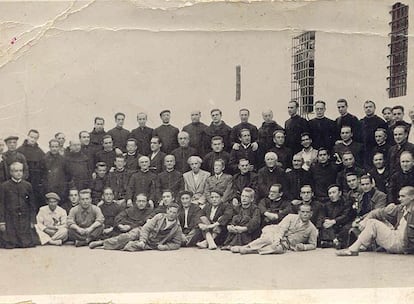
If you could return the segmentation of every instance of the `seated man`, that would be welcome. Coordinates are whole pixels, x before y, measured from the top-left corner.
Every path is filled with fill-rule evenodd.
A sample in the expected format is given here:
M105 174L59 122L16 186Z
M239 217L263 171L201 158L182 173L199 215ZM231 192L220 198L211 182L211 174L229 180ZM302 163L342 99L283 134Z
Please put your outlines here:
M414 253L414 229L413 231L414 221L413 211L414 205L414 187L410 186L405 186L399 192L399 206L393 203L383 208L376 209L372 211L359 223L359 227L362 231L355 242L348 248L337 252L337 256L357 256L360 250L368 247L375 242L389 253ZM389 223L395 223L393 226Z
M139 237L139 233L142 227L151 216L152 210L148 204L146 195L141 193L136 196L136 199L132 206L123 211L115 217L115 221L114 226L117 231L122 232L119 235L109 238L92 242L88 245L91 249L98 248L98 249L115 250L122 250L129 241L137 240Z
M283 190L281 184L275 184L270 187L268 197L264 198L259 202L258 206L260 210L262 217L262 226L279 223L287 214L291 213L291 206L290 201L283 198Z
M151 212L152 217L157 214L162 213L166 213L167 208L171 203L175 202L175 198L174 198L172 190L168 189L166 189L162 191L161 200L157 208L153 209L152 214Z
M178 219L178 214L179 206L175 203L171 203L167 208L166 213L161 213L156 215L143 226L139 234L139 240L135 241L129 241L123 249L126 251L136 251L157 249L162 251L171 250L176 250L180 248L182 240L182 231Z
M367 175L363 175L360 180L360 185L363 192L361 198L353 203L352 207L352 211L354 220L348 224L349 228L349 236L347 244L346 242L346 247L349 246L351 241L353 242L360 233L359 225L360 221L364 219L367 214L372 210L382 208L386 206L387 204L386 194L380 191L375 187L375 183L372 176Z
M348 234L348 230L345 226L353 220L350 220L351 212L351 204L347 201L343 199L342 192L337 184L333 185L329 186L328 191L329 201L325 204L326 212L325 217L323 220L322 226L320 232L321 247L324 248L335 247L339 249L343 244L347 238Z
M157 192L157 200L161 199L162 190L169 189L173 191L174 198L178 195L180 191L184 190L184 182L183 178L182 173L176 170L175 167L176 162L174 155L166 155L164 158L164 164L165 170L158 175L157 186L156 194Z
M110 187L106 187L103 191L102 198L102 203L98 205L105 219L104 222L104 228L102 238L108 238L118 234L118 232L115 228L114 221L115 223L115 217L126 207L126 203L120 204L114 200L114 192Z
M182 245L188 247L194 246L200 239L201 235L201 232L198 226L200 222L201 210L198 206L192 203L192 193L189 191L183 191L179 194L181 206L178 217L182 230Z
M79 192L76 188L72 188L69 190L68 197L68 201L65 205L65 210L67 211L67 215L71 209L72 208L78 205L79 205Z
M258 175L250 170L251 167L249 161L246 159L240 159L239 162L238 168L240 172L234 175L232 181L232 202L234 206L239 206L240 202L240 196L243 189L247 187L257 191L258 185Z
M104 217L100 208L92 204L91 189L84 189L79 192L79 205L72 208L69 213L67 220L69 240L75 241L75 247L86 246L91 242L100 238L104 228Z
M223 194L217 190L212 190L210 193L211 202L202 209L199 226L205 239L206 240L201 241L196 244L199 248L203 249L208 247L208 249L213 250L217 248L216 239L219 244L225 236L226 232L226 227L228 223L232 218L233 214L233 209L231 205L227 202L223 202L222 198Z
M223 173L225 168L225 162L221 159L219 159L214 162L214 175L208 177L206 181L205 191L204 195L209 203L211 203L211 199L209 196L210 192L214 189L218 190L223 193L222 199L227 202L230 198L232 194L232 176L228 174Z
M190 191L194 194L192 199L193 203L198 204L200 208L204 207L206 203L206 198L204 194L206 185L207 178L210 176L210 173L201 169L202 159L197 156L192 156L188 158L188 163L192 170L183 174L183 177L185 186L185 190Z
M58 206L61 199L56 193L50 192L45 195L47 201L47 205L40 208L38 213L36 217L37 224L35 226L36 231L39 237L41 245L45 245L48 244L60 246L66 240L68 236L68 232L66 227L67 215L66 211L62 207Z
M260 230L261 217L260 213L260 209L254 204L254 200L255 194L254 190L249 188L245 188L242 192L241 197L241 206L236 208L230 224L227 226L228 234L226 239L223 245L222 250L230 250L231 246L242 246L247 244L257 237Z
M107 181L107 166L105 162L97 162L96 165L94 173L92 175L92 179L90 184L90 188L92 192L92 202L95 206L96 205L101 201L103 190Z
M284 253L288 250L299 251L306 251L316 249L318 231L309 219L312 217L312 209L310 205L301 205L300 207L299 214L289 214L277 225L268 225L263 228L261 236L257 239L244 246L235 246L231 248L231 252L245 254L251 253L268 254L279 254Z

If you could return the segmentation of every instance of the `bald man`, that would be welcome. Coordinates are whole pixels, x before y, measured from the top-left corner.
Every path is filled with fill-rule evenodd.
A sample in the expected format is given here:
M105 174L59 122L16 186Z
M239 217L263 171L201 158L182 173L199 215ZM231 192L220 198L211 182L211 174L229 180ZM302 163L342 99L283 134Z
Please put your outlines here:
M206 125L200 121L201 119L201 112L198 110L196 110L191 112L191 123L183 127L182 131L184 131L188 133L189 134L190 142L189 146L197 150L198 155L202 156L206 155L205 154L203 147L204 143L203 142L204 137L205 139L205 134L204 132L207 127L207 125Z
M281 184L283 189L287 189L287 180L286 173L282 169L277 166L278 158L277 154L273 152L268 152L265 156L265 162L266 166L262 168L258 171L258 195L257 199L259 200L267 196L268 192L270 188L273 184Z
M273 135L276 130L283 130L283 127L279 125L276 121L273 120L273 111L269 109L262 112L263 121L262 126L258 130L259 157L264 158L265 153L272 147L274 146Z

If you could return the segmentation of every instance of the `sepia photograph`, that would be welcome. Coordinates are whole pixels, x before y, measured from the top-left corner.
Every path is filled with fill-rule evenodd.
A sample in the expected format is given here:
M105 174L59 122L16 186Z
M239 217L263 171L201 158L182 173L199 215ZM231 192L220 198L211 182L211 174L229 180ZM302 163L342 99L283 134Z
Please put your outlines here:
M0 0L0 223L0 303L404 303L414 302L414 77L414 7L412 1L378 0L63 0Z

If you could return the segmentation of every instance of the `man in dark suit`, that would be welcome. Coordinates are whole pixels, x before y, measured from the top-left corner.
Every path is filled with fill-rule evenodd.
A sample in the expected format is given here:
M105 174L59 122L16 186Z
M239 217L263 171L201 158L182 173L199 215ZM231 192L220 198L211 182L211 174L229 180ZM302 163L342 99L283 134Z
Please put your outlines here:
M201 209L197 205L192 203L192 192L188 191L182 191L179 195L180 200L181 204L179 211L178 217L182 230L182 245L188 247L194 246L201 238L201 232L199 228L200 219L201 215Z
M150 141L153 133L153 129L146 126L147 120L147 114L142 112L137 114L138 127L137 128L132 130L130 134L130 137L135 139L137 140L138 150L139 154L144 155L149 155L151 151L150 148Z
M150 171L157 174L161 173L165 168L164 167L164 159L166 155L167 154L161 151L162 145L162 143L159 137L155 136L151 138L150 145L152 153L148 155L150 159Z

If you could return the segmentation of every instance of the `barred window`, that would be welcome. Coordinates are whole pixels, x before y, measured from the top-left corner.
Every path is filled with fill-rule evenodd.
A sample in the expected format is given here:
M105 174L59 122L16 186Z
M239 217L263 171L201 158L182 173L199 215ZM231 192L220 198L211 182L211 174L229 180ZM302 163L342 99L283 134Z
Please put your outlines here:
M292 38L292 56L291 79L291 97L292 101L297 101L300 106L299 113L302 117L309 113L313 112L314 94L314 63L315 41L315 31L308 31Z
M407 87L407 68L408 46L408 6L398 2L393 5L390 12L392 19L390 23L391 29L390 38L391 36L391 41L389 45L390 51L389 60L390 58L390 63L388 67L389 71L389 77L386 78L389 82L389 86L388 90L389 98L397 97L406 95Z

